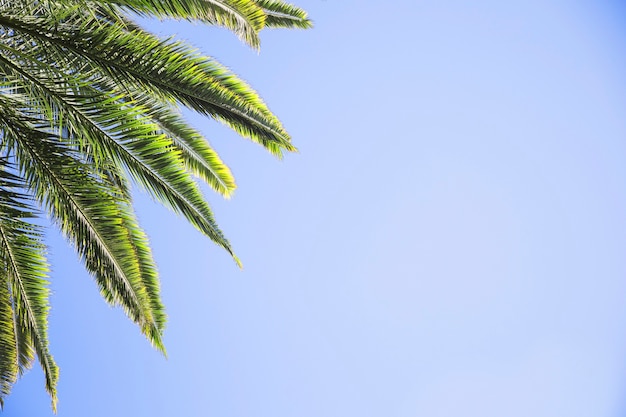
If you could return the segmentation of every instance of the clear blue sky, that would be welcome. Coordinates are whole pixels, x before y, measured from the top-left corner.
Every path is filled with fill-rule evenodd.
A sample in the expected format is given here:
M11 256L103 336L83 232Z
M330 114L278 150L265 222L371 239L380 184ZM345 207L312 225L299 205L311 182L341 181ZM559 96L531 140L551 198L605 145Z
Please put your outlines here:
M154 351L119 309L109 308L63 241L52 235L53 291L50 325L51 348L61 368L59 416L240 417L556 417L616 417L626 415L626 11L619 1L436 1L300 0L317 24L311 31L265 33L260 56L245 47L226 31L195 25L164 25L153 29L177 34L234 69L258 89L292 134L300 153L279 161L213 122L192 117L235 172L240 188L230 202L209 194L219 222L246 265L240 272L227 255L178 218L138 195L139 216L150 236L160 271L169 320L166 336L168 360ZM34 369L17 384L2 414L11 417L51 416L40 370Z

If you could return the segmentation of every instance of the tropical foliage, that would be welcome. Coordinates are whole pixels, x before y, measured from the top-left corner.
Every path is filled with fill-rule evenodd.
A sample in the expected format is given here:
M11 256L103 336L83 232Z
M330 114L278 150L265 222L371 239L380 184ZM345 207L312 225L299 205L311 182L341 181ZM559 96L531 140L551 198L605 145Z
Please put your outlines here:
M161 39L140 27L131 16L183 19L229 28L254 49L259 47L259 31L266 27L307 28L311 24L303 10L279 0L0 0L0 403L8 395L16 379L38 358L55 409L58 369L50 353L47 332L47 315L49 308L48 267L39 216L48 216L72 245L108 303L121 306L156 348L164 351L162 335L166 318L160 298L157 273L146 236L135 219L129 187L132 180L157 200L182 216L239 262L226 238L217 226L209 206L192 177L199 178L227 198L236 187L231 173L201 134L189 126L178 113L180 105L220 121L278 156L294 149L284 128L253 89L212 58L200 55L187 44L171 39Z

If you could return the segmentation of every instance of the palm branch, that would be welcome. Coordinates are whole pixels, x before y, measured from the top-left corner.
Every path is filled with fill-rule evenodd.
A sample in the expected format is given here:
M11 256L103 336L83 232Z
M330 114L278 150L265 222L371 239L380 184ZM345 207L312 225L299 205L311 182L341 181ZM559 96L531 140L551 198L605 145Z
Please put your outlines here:
M56 384L59 371L49 351L47 334L48 290L49 278L43 234L38 217L49 216L80 257L107 302L122 307L156 348L165 352L162 338L166 317L160 297L158 276L145 233L136 221L129 189L132 181L148 192L153 198L182 216L239 262L232 247L218 226L194 176L228 198L236 187L232 174L201 133L190 127L177 111L180 105L219 121L278 156L295 149L285 128L253 89L213 58L202 55L183 42L155 37L132 20L133 15L170 19L181 19L227 27L253 48L259 48L259 31L265 27L306 28L312 26L303 10L278 0L59 0L0 0L0 406L16 381L37 357L45 374L46 386L56 410Z

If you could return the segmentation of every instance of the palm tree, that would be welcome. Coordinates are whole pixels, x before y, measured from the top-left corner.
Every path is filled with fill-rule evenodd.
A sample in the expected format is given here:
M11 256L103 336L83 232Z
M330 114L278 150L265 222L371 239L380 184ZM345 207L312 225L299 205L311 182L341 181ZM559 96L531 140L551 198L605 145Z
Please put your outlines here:
M190 20L227 27L253 48L259 48L259 31L266 27L309 28L311 24L303 10L279 0L0 0L0 406L14 383L37 357L45 375L46 387L55 410L58 369L49 351L47 334L48 290L48 267L39 216L49 216L72 245L108 303L121 306L156 348L164 352L162 334L166 318L160 298L158 277L148 242L133 213L129 181L138 184L157 200L185 218L239 262L192 176L196 176L227 198L236 187L232 175L202 135L187 124L176 109L180 105L225 123L241 135L260 144L276 156L295 149L280 122L251 88L213 59L200 55L185 43L153 36L132 20L132 15Z

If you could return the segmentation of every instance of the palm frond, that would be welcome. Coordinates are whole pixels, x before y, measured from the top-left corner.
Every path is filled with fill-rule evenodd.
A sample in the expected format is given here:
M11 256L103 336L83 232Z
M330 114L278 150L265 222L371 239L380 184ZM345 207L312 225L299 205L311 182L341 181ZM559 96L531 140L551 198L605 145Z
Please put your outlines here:
M7 72L12 71L29 79L28 97L41 97L46 104L53 105L55 117L65 119L69 136L80 138L78 147L96 159L96 165L112 160L126 167L135 180L161 202L184 216L201 231L236 258L230 245L217 226L211 210L185 168L181 154L186 154L185 160L204 168L205 178L211 183L225 184L225 193L232 187L228 170L219 164L219 159L209 153L201 144L192 142L195 137L185 143L185 138L178 140L179 144L187 144L186 152L177 152L170 136L159 133L161 126L152 124L150 120L141 113L142 109L118 97L111 97L95 90L84 83L73 83L74 90L67 91L67 87L59 88L48 78L46 73L36 72L37 67L24 69L28 61L22 59L19 66L0 53L0 68ZM164 121L169 121L170 127L189 134L179 121L171 117L166 120L164 114ZM200 152L205 161L195 156L191 151ZM29 100L28 108L36 104ZM207 172L207 167L213 171Z
M190 20L224 27L232 31L242 40L254 48L258 48L261 44L257 33L265 26L265 12L252 0L171 0L166 2L155 0L105 0L106 3L113 4L143 16L157 17L163 19L169 18Z
M142 331L158 349L163 349L159 316L162 313L153 311L140 275L139 262L135 257L128 231L124 226L134 222L122 209L109 185L98 181L90 167L73 158L70 150L64 147L27 121L24 117L0 106L0 121L11 121L4 125L4 139L19 161L19 168L33 194L50 213L67 239L74 245L90 273L94 276L103 296L108 302L122 306L129 317L138 324Z
M4 219L0 225L0 255L5 262L13 296L16 319L16 325L21 327L21 337L31 341L45 375L46 389L51 396L53 409L56 409L56 385L58 378L58 368L49 351L47 335L48 292L46 279L48 270L43 253L43 246L41 242L41 236L32 225L12 219Z
M52 407L56 410L56 385L58 378L58 368L48 349L47 324L49 291L47 285L48 268L45 256L45 247L42 243L42 234L38 227L23 220L32 216L26 203L27 197L15 190L23 189L24 185L22 179L4 169L0 169L0 187L2 191L0 201L0 259L2 283L0 291L2 302L2 327L9 326L3 330L3 344L13 342L13 347L7 346L6 355L13 361L12 368L13 373L6 376L14 378L31 365L35 351L44 372L46 388L52 399ZM2 375L2 395L8 394L7 384L10 380ZM3 157L0 161L2 168L7 168L7 161ZM6 322L9 313L11 317L11 323ZM8 335L8 329L13 330L13 336Z
M308 18L308 14L304 10L293 5L279 0L255 0L257 4L261 7L266 15L265 24L266 27L277 28L297 28L304 29L311 28L313 25L312 21Z
M147 105L144 105L146 114L157 124L161 132L167 136L178 150L187 170L188 170L201 179L221 195L227 198L231 196L236 187L235 181L229 168L224 163L205 137L186 123L178 112L174 111L171 107L162 105L151 100Z
M255 91L224 67L212 59L198 55L194 49L183 43L171 40L162 40L144 31L128 31L122 25L112 27L103 25L95 19L86 17L79 29L69 24L63 24L44 18L27 19L18 15L0 15L0 24L21 32L22 37L31 38L33 43L42 45L46 54L39 57L50 65L56 65L60 62L66 66L77 60L83 64L91 63L92 69L103 71L97 76L109 78L133 97L139 94L151 96L154 101L176 102L223 122L241 135L261 144L274 154L280 156L283 150L294 151L295 147L290 142L290 137L280 122L271 112Z
M4 398L10 394L12 386L16 381L18 376L18 347L16 339L16 328L14 320L13 307L13 300L10 294L8 278L4 272L0 270L0 352L3 352L0 356L0 409L4 404Z
M121 306L156 348L165 352L162 338L166 317L160 294L158 275L145 232L140 227L132 208L130 180L147 191L152 197L182 216L234 257L239 262L193 177L199 178L227 198L236 189L233 176L203 135L186 123L175 107L182 106L219 121L280 157L284 151L295 151L287 131L258 95L251 87L211 57L200 55L193 47L172 38L162 39L144 30L125 12L164 19L182 19L226 27L250 45L259 48L259 31L267 27L308 28L312 24L303 10L280 0L0 0L0 407L18 377L38 358L55 408L58 370L48 349L47 322L49 290L47 284L48 269L41 231L34 218L40 209L51 218L77 252L108 303Z

